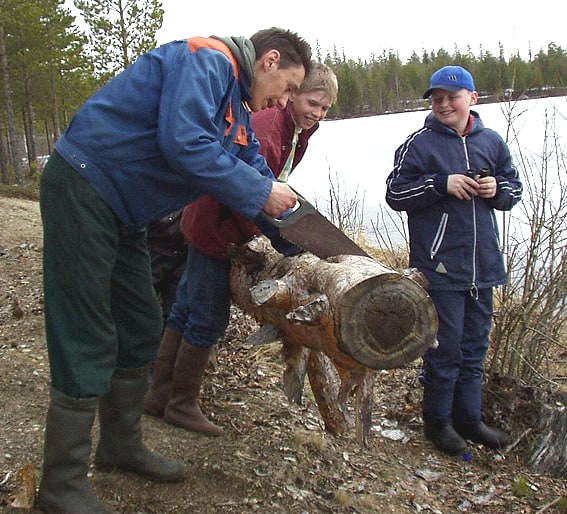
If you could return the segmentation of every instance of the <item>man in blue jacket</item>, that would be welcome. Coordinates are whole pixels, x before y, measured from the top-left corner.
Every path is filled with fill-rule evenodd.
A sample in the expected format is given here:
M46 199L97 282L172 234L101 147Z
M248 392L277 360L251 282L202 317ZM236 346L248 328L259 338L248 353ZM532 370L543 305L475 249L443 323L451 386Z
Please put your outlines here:
M422 406L425 434L441 452L458 455L467 449L466 439L498 450L509 442L508 434L484 424L481 411L481 395L485 357L487 353L493 313L493 287L506 283L506 273L500 247L498 229L494 210L509 210L521 199L522 185L506 144L496 132L484 127L479 115L470 109L478 100L473 79L468 71L458 66L446 66L433 74L424 98L431 97L432 113L427 116L424 127L410 135L396 151L393 170L387 180L386 201L394 210L407 212L410 240L410 265L420 270L428 280L428 291L436 307L439 319L438 348L428 350L424 356L424 365L420 379L424 389Z
M98 407L100 434L95 459L97 469L116 468L161 481L178 481L184 476L181 464L154 454L143 444L140 424L148 363L153 359L159 343L162 325L161 310L153 289L145 226L207 193L247 218L254 219L262 210L279 217L296 203L296 194L285 184L277 182L261 154L250 124L250 113L276 105L284 108L291 93L297 90L310 66L311 52L309 45L294 33L273 27L254 34L251 38L191 38L166 44L144 55L95 94L82 106L59 141L42 174L40 204L44 230L44 286L46 331L52 386L46 424L43 470L38 503L46 513L110 513L94 494L87 477L92 439L91 430Z

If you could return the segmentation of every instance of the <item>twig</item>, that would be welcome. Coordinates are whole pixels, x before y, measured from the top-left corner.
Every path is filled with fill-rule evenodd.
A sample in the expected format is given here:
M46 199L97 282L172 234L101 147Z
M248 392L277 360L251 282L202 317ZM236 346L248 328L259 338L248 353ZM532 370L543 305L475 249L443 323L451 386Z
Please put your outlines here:
M518 437L514 443L506 447L504 451L501 453L506 454L507 454L519 444L521 440L525 438L532 430L532 428L528 428Z
M541 509L537 510L535 514L539 514L544 512L546 511L555 505L559 503L562 499L562 497L559 497L557 498L551 502L543 506Z
M0 486L1 486L7 483L10 478L12 473L10 472L11 471L7 472L3 480L1 481L0 482Z

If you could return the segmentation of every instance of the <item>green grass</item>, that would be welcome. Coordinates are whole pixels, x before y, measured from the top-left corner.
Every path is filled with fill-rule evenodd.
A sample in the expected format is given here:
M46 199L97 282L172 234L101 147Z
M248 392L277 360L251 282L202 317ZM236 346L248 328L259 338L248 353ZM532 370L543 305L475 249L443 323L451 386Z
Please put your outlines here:
M12 185L0 184L0 196L12 197L30 200L39 201L39 188L37 184L25 185Z

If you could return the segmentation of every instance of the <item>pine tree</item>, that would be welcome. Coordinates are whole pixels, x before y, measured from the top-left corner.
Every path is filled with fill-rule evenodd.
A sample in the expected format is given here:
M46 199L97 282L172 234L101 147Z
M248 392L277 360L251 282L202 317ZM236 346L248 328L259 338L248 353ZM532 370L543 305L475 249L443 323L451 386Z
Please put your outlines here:
M81 12L83 18L89 29L88 36L96 73L104 80L109 78L129 65L139 56L155 47L157 43L155 35L162 24L164 11L160 0L74 0L74 4Z

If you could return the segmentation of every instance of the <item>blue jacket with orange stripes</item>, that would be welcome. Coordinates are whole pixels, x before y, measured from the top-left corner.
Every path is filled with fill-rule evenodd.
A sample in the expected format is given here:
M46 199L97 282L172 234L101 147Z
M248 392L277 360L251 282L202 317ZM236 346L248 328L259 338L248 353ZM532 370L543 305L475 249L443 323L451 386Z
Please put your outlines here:
M250 112L245 102L250 99L250 86L253 78L247 75L225 43L213 38L192 38L166 44L139 57L135 62L105 85L81 107L56 145L56 149L98 192L122 222L133 227L142 227L184 206L203 194L209 194L251 220L258 215L269 196L274 178L259 150L259 145L251 128Z
M462 136L436 119L432 113L427 116L424 127L410 135L396 151L393 170L387 180L386 202L395 210L407 212L410 243L410 265L425 274L431 290L474 290L503 284L507 278L500 248L498 228L494 210L509 210L521 199L522 187L517 171L513 164L508 146L496 132L485 127L477 113L471 110L472 126L467 135ZM491 199L475 197L470 201L460 200L446 192L448 174L459 173L486 168L497 180L497 194Z

